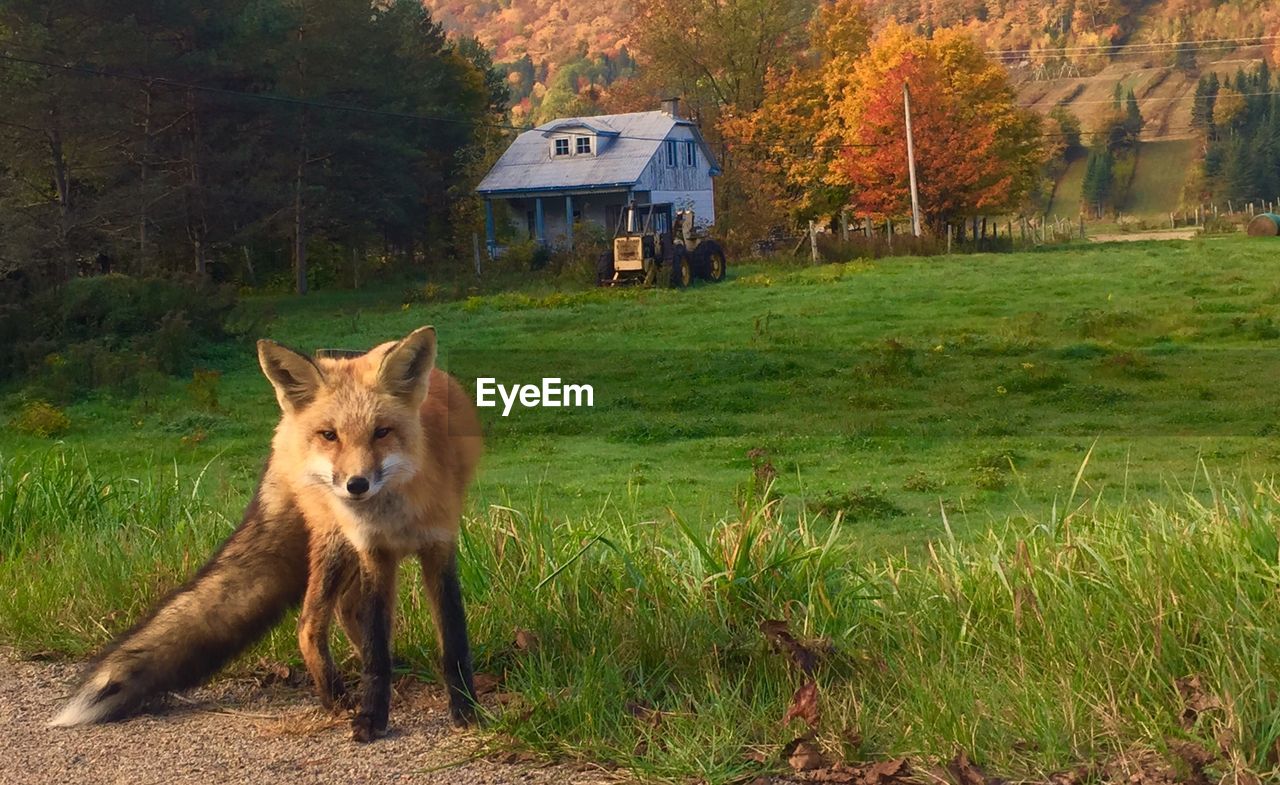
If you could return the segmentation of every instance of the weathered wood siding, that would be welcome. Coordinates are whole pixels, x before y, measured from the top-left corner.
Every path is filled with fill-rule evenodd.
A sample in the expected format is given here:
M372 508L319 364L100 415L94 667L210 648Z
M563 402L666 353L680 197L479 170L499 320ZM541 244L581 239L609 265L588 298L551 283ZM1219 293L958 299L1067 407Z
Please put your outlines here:
M693 208L696 220L700 224L714 223L714 194L710 163L701 145L696 145L697 159L694 166L687 166L685 143L696 139L693 131L689 126L679 125L672 129L666 138L676 141L676 161L674 166L669 165L666 143L661 144L643 171L636 185L637 191L648 191L650 200L655 203L671 202L679 209Z

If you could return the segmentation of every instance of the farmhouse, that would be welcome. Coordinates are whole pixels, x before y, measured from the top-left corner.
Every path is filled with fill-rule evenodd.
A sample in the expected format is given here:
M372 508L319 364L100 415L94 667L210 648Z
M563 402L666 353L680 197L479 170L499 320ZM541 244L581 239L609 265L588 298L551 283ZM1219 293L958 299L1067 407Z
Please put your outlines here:
M679 99L667 99L657 111L559 119L520 134L476 188L485 200L486 238L491 253L496 249L494 201L506 201L513 224L543 245L572 243L573 222L594 222L612 233L623 206L633 199L637 204L669 204L675 210L693 208L698 224L714 223L713 177L721 171L695 123L679 115Z

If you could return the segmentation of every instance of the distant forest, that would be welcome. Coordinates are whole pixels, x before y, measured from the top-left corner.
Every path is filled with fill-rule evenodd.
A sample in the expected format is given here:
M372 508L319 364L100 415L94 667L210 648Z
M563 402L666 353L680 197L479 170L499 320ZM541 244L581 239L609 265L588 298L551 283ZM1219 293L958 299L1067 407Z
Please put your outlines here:
M176 0L143 4L113 0L9 0L0 8L0 276L12 281L65 280L90 270L149 274L186 270L209 278L305 290L312 284L357 275L364 260L412 259L429 248L440 259L456 243L469 244L475 216L466 195L510 136L496 127L506 118L507 89L485 49L470 38L450 38L417 0L396 0L371 7L367 0Z

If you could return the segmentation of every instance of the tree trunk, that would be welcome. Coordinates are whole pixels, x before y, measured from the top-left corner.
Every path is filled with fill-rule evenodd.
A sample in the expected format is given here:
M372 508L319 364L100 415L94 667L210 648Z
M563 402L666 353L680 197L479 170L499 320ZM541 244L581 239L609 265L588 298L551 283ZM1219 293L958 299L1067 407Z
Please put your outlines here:
M56 105L50 110L51 124L48 134L52 167L59 208L58 237L59 252L62 258L62 272L64 280L69 280L76 275L74 260L71 250L69 237L72 221L72 197L70 189L70 179L69 166L64 156L60 126L60 115Z
M138 270L144 274L149 272L148 228L150 195L148 190L149 186L150 163L152 156L152 123L153 101L152 84L148 82L145 91L145 105L143 123L143 147L140 165L140 201L138 235L139 253Z
M254 269L251 252L246 244L242 249L250 286L257 286L255 267Z
M293 252L295 273L295 288L297 294L305 295L308 291L305 231L303 208L303 196L305 161L305 146L296 167L295 183Z
M188 235L192 245L194 263L197 274L202 277L207 276L207 221L204 209L202 176L199 163L200 149L200 124L196 109L194 90L187 90L187 107L190 119L190 153L188 159Z

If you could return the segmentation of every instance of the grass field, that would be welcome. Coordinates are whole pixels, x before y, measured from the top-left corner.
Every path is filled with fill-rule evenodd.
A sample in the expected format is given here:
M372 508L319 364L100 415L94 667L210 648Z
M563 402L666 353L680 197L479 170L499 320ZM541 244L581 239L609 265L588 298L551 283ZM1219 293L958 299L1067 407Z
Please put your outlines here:
M1178 210L1187 172L1193 164L1198 143L1195 139L1177 139L1145 142L1140 143L1133 182L1121 211L1126 214L1142 217L1167 218L1170 212Z
M778 725L794 690L808 679L768 647L760 622L785 618L802 642L826 653L814 674L823 707L814 735L831 756L946 758L962 747L997 772L1030 777L1088 760L1138 766L1148 753L1186 769L1185 742L1217 750L1213 772L1271 772L1280 726L1275 469L1280 296L1271 244L1231 239L804 267L738 267L727 283L684 291L559 291L535 281L524 291L404 308L386 291L263 301L270 337L302 347L365 347L430 322L439 327L443 365L465 379L490 375L505 383L555 376L596 387L594 409L485 412L489 449L472 505L462 560L480 669L502 673L511 698L493 726L542 751L616 761L649 776L725 781L784 763L779 750L801 730ZM206 361L222 372L216 408L199 409L181 382L133 401L96 398L69 408L73 426L60 445L5 431L0 448L0 637L26 651L87 653L198 564L234 523L263 459L276 405L248 346L227 346ZM412 581L397 646L411 667L425 668L433 643ZM1193 676L1215 706L1184 722L1185 681ZM297 657L286 624L254 656ZM514 646L517 630L533 631L541 644L532 651Z
M1179 209L1186 173L1195 156L1196 141L1191 139L1166 139L1139 143L1133 165L1133 179L1118 208L1124 215L1150 220L1154 225L1167 227L1168 214ZM1047 214L1052 218L1064 217L1073 218L1078 217L1082 196L1083 181L1088 155L1081 152L1072 160L1057 183ZM1094 232L1107 231L1100 226Z
M1088 161L1087 151L1078 151L1076 155L1071 159L1055 187L1052 199L1045 213L1052 218L1074 218L1079 215L1082 201L1083 183Z

